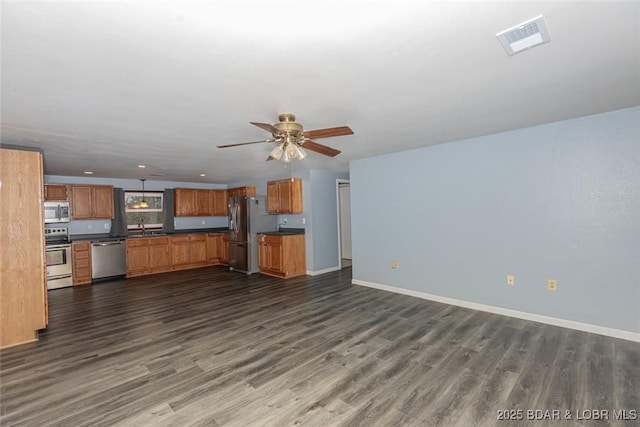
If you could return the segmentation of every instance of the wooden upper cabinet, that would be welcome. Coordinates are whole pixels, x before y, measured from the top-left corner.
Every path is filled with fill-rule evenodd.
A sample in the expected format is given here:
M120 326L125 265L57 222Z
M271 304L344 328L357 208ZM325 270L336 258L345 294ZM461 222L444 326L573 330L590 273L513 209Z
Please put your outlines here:
M210 190L202 189L198 189L196 192L196 216L212 216L212 212L210 204Z
M209 196L210 198L210 210L212 216L228 216L228 194L227 190L210 190Z
M71 208L71 217L74 219L92 219L93 210L92 209L92 185L71 185L71 198L70 202Z
M71 215L72 219L112 219L114 215L113 187L100 185L70 185L71 197L70 203L71 207Z
M227 190L192 189L190 188L174 188L174 201L175 207L174 216L227 216L228 212L227 205L228 201Z
M286 180L273 181L267 182L267 211L271 214L298 214L303 213L302 192L302 180L299 178L284 179Z
M267 182L267 212L270 214L275 214L279 213L279 207L278 185L276 181Z
M244 186L246 187L241 187L231 188L226 191L228 191L228 195L229 197L238 196L256 196L256 187L250 186Z
M44 195L45 201L68 201L68 192L67 185L63 184L44 184Z
M176 217L181 216L197 216L198 207L197 190L188 188L174 188L174 214Z
M112 186L92 186L93 219L114 219L114 201L113 197L114 195Z

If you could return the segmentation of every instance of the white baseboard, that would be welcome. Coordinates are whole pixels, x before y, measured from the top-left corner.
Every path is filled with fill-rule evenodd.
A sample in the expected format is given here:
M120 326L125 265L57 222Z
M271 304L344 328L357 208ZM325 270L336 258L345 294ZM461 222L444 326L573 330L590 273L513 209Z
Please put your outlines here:
M461 300L429 294L417 291L396 287L356 279L352 279L352 283L354 284L419 298L443 303L507 316L551 325L573 329L596 334L638 342L640 342L640 333L622 330L584 323L552 317L524 312L493 306Z
M314 271L308 270L306 272L307 275L314 276L323 274L331 272L340 270L340 267L336 266L335 267L325 268L327 269L318 270Z

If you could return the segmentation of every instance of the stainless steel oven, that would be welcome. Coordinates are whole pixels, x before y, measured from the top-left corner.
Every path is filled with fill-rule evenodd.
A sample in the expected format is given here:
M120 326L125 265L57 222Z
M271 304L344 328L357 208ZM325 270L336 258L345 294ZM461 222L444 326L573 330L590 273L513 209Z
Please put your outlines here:
M67 228L60 228L54 229L50 228L45 230L46 244L47 289L55 289L72 286L73 285L72 272L72 267L71 244L68 240Z

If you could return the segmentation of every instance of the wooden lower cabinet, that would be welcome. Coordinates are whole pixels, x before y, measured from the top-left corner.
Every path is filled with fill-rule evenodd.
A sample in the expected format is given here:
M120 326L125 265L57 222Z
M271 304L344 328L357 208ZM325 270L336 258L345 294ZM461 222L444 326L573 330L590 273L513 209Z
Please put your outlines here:
M132 277L149 274L194 268L221 264L221 243L223 234L217 233L202 234L197 234L166 236L160 236L144 238L137 237L127 239L127 277ZM209 252L215 248L216 253Z
M171 252L170 239L167 237L159 237L150 239L148 247L149 248L148 263L150 272L157 272L166 271L172 266Z
M195 264L206 264L207 260L206 234L200 234L198 235L193 235L189 236L190 242L189 259L190 263Z
M172 264L175 266L186 265L190 263L190 247L189 236L176 236L171 238L171 244Z
M228 233L224 233L225 234L222 234L221 242L222 240L221 249L221 264L225 265L229 265L229 238Z
M306 274L306 268L305 245L304 235L266 235L262 234L258 236L259 245L258 250L260 271L265 274L285 278L298 276Z
M221 263L222 257L222 247L223 243L222 238L223 235L219 233L210 233L206 235L206 253L207 261L211 263Z
M80 242L76 242L72 243L72 260L73 282L74 286L89 284L91 284L92 279L91 260L91 245L89 241L84 241Z

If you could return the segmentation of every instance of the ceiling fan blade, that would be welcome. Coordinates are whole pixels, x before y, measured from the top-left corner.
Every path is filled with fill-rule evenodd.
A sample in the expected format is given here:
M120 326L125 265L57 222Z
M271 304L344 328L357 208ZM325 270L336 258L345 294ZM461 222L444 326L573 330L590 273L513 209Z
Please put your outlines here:
M304 132L304 136L307 138L313 139L330 137L348 135L355 134L348 126L341 126L339 127L329 128L307 131Z
M331 147L321 144L315 142L310 140L306 140L302 145L304 149L316 152L327 156L334 157L341 153L341 151Z
M275 141L272 139L266 139L268 140L264 140L249 142L232 144L222 145L217 146L217 148L223 148L239 146L246 145L254 144L258 143L271 142Z
M280 132L277 128L270 124L266 123L250 122L250 123L267 131L273 134L275 133L279 133Z

